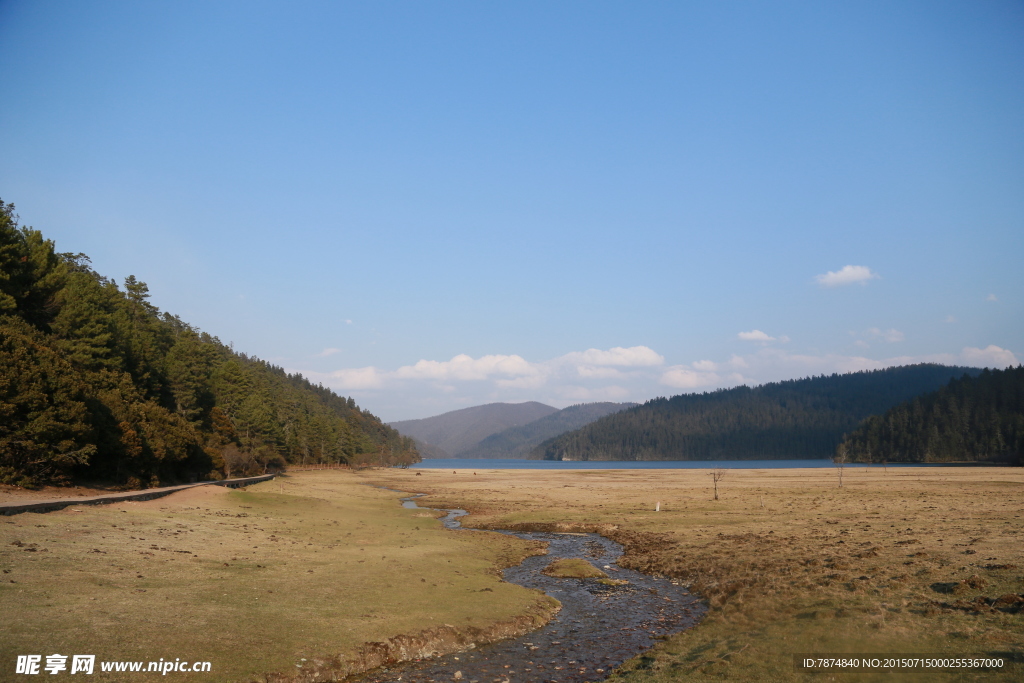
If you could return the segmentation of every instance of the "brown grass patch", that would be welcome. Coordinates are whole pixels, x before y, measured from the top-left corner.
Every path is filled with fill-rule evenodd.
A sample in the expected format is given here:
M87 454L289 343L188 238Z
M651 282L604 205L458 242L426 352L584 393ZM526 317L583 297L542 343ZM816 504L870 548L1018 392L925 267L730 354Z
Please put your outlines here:
M291 676L334 675L359 662L373 664L396 654L464 648L477 639L509 636L545 621L556 605L550 598L502 581L498 570L540 550L535 545L494 533L448 531L430 516L400 507L395 493L364 486L365 478L345 471L309 472L235 491L213 486L196 488L151 501L75 507L45 514L27 513L0 519L0 661L13 662L16 654L96 654L98 660L211 660L214 672L203 681L245 681L271 671ZM97 672L95 680L119 680Z
M620 565L683 580L712 607L700 626L672 638L622 667L614 680L673 681L679 678L774 681L794 681L793 654L818 652L992 654L1024 662L1024 627L1015 596L1024 595L1024 524L1024 470L1017 468L913 468L866 469L847 467L841 490L832 470L735 470L720 486L720 500L713 501L709 479L702 470L480 471L472 478L440 471L368 473L367 477L396 488L406 487L433 494L420 504L463 507L472 513L463 523L479 528L510 528L569 531L597 531L625 545L626 553ZM1020 680L1020 663L1005 671L975 674L985 680ZM973 675L930 673L929 680L971 680ZM952 594L936 593L933 584L956 585ZM848 680L891 680L863 675Z

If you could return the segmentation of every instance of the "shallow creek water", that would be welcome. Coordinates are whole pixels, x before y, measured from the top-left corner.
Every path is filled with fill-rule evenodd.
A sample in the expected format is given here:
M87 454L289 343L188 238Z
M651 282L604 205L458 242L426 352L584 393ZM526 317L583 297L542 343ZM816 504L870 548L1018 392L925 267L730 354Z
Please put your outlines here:
M505 581L540 590L560 601L562 608L547 625L526 635L478 647L467 652L406 663L387 669L378 669L358 678L364 683L454 681L463 683L576 682L604 680L615 667L651 647L659 639L695 625L707 609L682 587L669 580L618 567L616 561L621 556L622 546L597 534L576 534L500 531L527 540L547 541L548 555L528 557L522 564L504 570ZM559 579L540 573L551 561L563 558L583 558L605 571L611 578L629 581L626 585L606 586L593 579ZM467 514L464 510L448 510L441 522L450 529L460 528L459 518ZM403 507L419 508L413 497L403 499Z

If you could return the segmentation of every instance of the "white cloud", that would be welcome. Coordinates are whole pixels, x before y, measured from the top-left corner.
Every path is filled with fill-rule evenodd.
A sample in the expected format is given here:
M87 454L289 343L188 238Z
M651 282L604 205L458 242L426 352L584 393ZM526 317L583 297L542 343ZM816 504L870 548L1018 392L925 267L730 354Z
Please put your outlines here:
M595 379L620 378L623 374L619 369L612 367L599 367L584 365L576 367L577 374L581 377Z
M871 271L870 267L864 266L846 265L838 271L829 271L824 274L818 275L814 278L821 286L831 288L848 285L856 283L865 284L868 280L881 278L878 274Z
M949 323L956 323L957 319L952 315L948 315L945 320L944 322Z
M335 348L326 348L320 352L314 355L314 357L328 357L335 354L340 353L343 349Z
M760 330L756 329L748 332L741 332L737 334L738 339L746 341L767 342L776 341L776 338L771 336Z
M382 387L384 383L384 376L374 367L370 366L362 368L341 369L328 374L329 378L333 380L332 385L340 389L354 390L367 389L374 389ZM317 373L308 373L312 376Z
M329 373L304 372L309 378L356 397L360 403L389 419L423 417L473 405L495 402L539 401L559 407L586 401L643 401L665 393L667 387L674 393L686 393L805 377L820 374L843 373L924 362L994 367L1017 365L1018 359L1011 351L994 345L981 348L967 347L960 352L875 359L865 356L824 353L792 353L776 345L766 345L748 354L735 354L723 361L707 359L667 366L662 356L648 347L593 349L568 353L546 361L532 362L518 355L486 355L476 358L463 353L443 362L426 359L389 371L374 367L346 368ZM867 345L866 337L893 340L900 336L896 330L874 329L856 335L855 344Z
M982 367L1003 368L1019 365L1017 357L1010 351L994 345L990 345L983 349L974 347L965 347L961 353L962 359L970 365Z
M394 373L394 377L406 379L461 380L484 380L493 376L514 377L528 376L540 372L539 368L517 355L488 355L475 359L465 354L460 354L447 361L420 360L414 365L401 367Z
M571 386L560 387L557 392L558 402L567 403L574 403L607 401L618 402L636 399L635 391L616 385L610 385L591 388L592 387Z
M395 406L407 417L430 415L466 406L501 401L509 402L535 400L561 406L583 401L626 400L645 400L655 393L664 364L664 357L645 345L574 351L542 362L532 362L518 355L491 354L475 358L467 354L460 354L443 361L425 359L388 371L373 367L340 369L330 373L301 371L313 381L320 381L338 390L358 395L372 411L383 401L393 404L392 410L381 410L387 419L399 419L395 414ZM710 361L705 361L700 367L706 370Z
M402 366L389 375L398 380L471 381L493 380L503 387L535 387L543 385L548 378L555 376L573 376L591 379L622 378L624 370L629 371L639 368L657 367L664 364L664 357L645 346L615 347L607 350L593 349L569 353L546 362L531 362L518 355L486 355L476 359L466 354L460 354L447 361L439 361L423 359L413 365Z
M546 384L547 379L544 374L539 373L531 376L524 376L511 379L495 379L495 386L506 389L528 389L530 390L539 389Z
M990 293L986 298L986 301L993 302L999 301L994 293Z
M737 369L746 369L748 365L745 359L739 355L733 354L728 363L732 368Z
M661 384L680 389L694 389L712 386L720 383L721 379L718 374L711 372L702 372L685 365L676 365L668 368L663 372L659 380Z
M352 324L353 321L350 319L346 319L345 322L347 324Z
M636 346L628 348L615 347L606 351L592 348L582 352L572 352L561 357L564 362L597 366L646 367L662 365L665 361L664 357L645 346Z
M879 361L859 356L849 356L838 354L823 354L791 353L778 348L764 348L759 351L742 357L734 357L730 364L737 368L743 367L745 376L751 377L753 383L760 383L820 374L842 373L870 369L876 369L904 363L896 362L892 359Z
M905 337L904 333L893 328L886 330L882 330L878 328L869 328L866 332L866 336L875 339L883 339L888 342L892 343L904 341Z

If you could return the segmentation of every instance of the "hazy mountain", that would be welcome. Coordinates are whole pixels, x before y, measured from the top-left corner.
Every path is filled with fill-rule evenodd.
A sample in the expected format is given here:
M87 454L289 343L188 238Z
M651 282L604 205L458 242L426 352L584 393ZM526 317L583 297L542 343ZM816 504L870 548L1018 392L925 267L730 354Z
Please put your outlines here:
M422 457L461 457L461 453L473 447L486 437L518 425L524 425L557 412L556 408L537 402L515 403L496 403L462 409L427 418L394 422L389 424L400 433L432 447L421 451Z
M744 386L711 392L655 399L637 407L607 416L581 428L546 441L529 453L530 458L556 460L678 460L830 458L845 435L870 415L880 414L902 402L937 389L964 375L978 376L980 369L921 364L882 370L816 377L767 384L752 388Z
M453 457L449 453L438 447L418 439L413 438L412 440L421 458L428 459L449 458Z
M515 426L487 437L474 446L462 452L459 457L470 458L525 458L532 449L545 440L579 428L605 416L638 405L634 403L619 403L604 402L600 403L579 404L571 406L524 425ZM423 449L419 450L423 457L429 457Z

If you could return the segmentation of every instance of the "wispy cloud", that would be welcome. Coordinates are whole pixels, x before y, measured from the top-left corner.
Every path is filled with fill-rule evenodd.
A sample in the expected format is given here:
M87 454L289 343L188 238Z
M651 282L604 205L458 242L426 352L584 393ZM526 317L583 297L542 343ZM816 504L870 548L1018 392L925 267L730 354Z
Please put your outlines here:
M559 383L578 381L627 379L646 369L663 367L665 358L646 346L616 347L607 350L595 349L569 353L548 361L532 362L518 355L486 355L476 358L463 353L444 361L422 359L411 365L402 366L392 371L380 371L373 367L345 369L326 374L339 389L368 388L414 382L430 382L437 386L449 386L453 383L488 383L493 386L508 389L535 389L555 381Z
M904 333L891 327L889 330L883 330L876 327L867 329L866 334L867 336L873 339L880 339L892 343L904 341L905 337Z
M831 288L843 286L858 283L863 285L872 279L877 279L881 276L874 272L867 266L847 265L837 271L829 271L824 274L817 275L815 279L818 284L824 287Z
M382 402L390 406L381 411L388 420L420 417L488 402L536 400L560 407L584 401L644 401L669 391L676 393L710 390L745 384L751 385L820 374L843 373L924 362L1003 368L1019 363L1016 354L1000 346L964 347L960 352L875 358L864 355L791 352L777 345L766 344L750 354L735 354L726 360L703 359L688 363L667 365L663 356L647 346L608 348L571 352L546 361L531 361L519 355L490 354L475 358L463 353L444 361L426 359L388 371L377 367L345 368L327 373L308 372L304 374L337 390L355 395L376 411ZM857 336L891 341L902 338L898 330L873 328Z
M990 293L986 298L986 301L993 302L999 301L998 300L998 299L994 293Z
M1019 365L1017 357L1010 351L994 345L990 345L983 349L974 347L965 347L961 353L962 359L970 365L981 367L1004 368Z
M414 365L401 367L394 373L394 377L404 379L426 379L446 381L455 380L483 380L493 377L519 377L534 374L538 371L537 367L517 355L488 355L475 359L465 354L460 354L447 361L420 360Z
M666 367L659 377L659 384L686 391L736 385L751 382L735 369L746 367L746 362L738 356L734 356L731 360L722 364L707 360L696 361L688 365L677 365ZM735 371L728 372L729 368Z
M636 346L628 348L616 347L606 350L591 349L581 352L572 352L561 357L564 362L603 366L647 367L660 365L665 362L665 358L646 346Z
M325 348L320 352L314 355L314 357L328 357L340 353L343 349L335 348Z
M852 343L859 348L866 349L872 347L867 341L878 342L882 341L890 343L895 343L905 341L905 336L903 332L894 328L886 330L876 327L872 327L862 332L850 331L850 335L858 338Z
M385 374L380 372L374 367L370 367L342 369L327 373L328 384L337 388L351 391L355 390L376 389L383 387L385 382ZM315 377L318 373L308 373L311 377Z
M714 372L701 371L690 366L676 365L668 368L662 373L659 379L660 383L673 388L689 390L719 385L723 382L721 376Z
M738 339L746 341L751 341L766 342L775 341L776 338L771 336L760 330L756 329L748 332L741 332L737 334Z
M740 332L737 334L737 338L744 341L751 341L765 343L779 341L784 343L789 341L789 337L784 335L777 337L771 336L761 330L755 329L747 332Z

